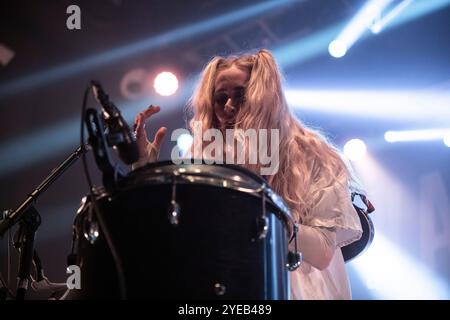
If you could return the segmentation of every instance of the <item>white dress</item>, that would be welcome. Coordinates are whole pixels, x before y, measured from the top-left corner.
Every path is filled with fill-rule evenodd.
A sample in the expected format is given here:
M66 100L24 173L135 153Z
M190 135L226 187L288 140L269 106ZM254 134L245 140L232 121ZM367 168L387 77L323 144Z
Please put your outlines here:
M351 299L351 292L348 278L342 253L340 248L360 238L362 234L362 229L358 215L351 202L350 192L346 183L340 182L326 189L322 198L312 211L311 215L304 220L302 224L310 227L327 238L327 242L334 246L334 254L330 263L326 269L322 270L317 269L307 262L303 261L300 267L291 273L291 298L296 300L301 299L324 299L328 300L333 299Z

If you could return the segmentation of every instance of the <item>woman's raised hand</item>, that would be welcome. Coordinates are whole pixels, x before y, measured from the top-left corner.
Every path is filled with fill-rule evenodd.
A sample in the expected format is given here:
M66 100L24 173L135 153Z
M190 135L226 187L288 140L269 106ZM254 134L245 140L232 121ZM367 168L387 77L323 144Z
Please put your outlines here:
M139 113L135 120L134 129L136 134L136 138L139 151L139 160L133 164L133 169L140 167L148 163L157 161L162 141L168 129L162 126L156 133L153 141L149 141L145 128L145 124L148 119L153 115L160 111L160 107L156 106L150 105L147 109Z

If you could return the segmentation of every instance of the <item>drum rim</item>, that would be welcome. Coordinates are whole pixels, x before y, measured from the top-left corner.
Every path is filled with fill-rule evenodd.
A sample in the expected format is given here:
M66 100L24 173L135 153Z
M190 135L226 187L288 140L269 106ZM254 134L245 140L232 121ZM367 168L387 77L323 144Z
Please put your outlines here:
M173 183L173 178L176 177L176 184L186 184L195 183L201 185L206 185L219 187L223 187L242 192L258 197L262 197L261 193L264 192L265 197L268 199L275 209L279 212L289 234L289 237L293 232L294 226L296 223L289 208L282 197L272 190L264 178L241 166L232 164L210 164L203 161L197 160L199 163L195 163L195 159L186 159L187 163L177 164L170 160L161 161L149 163L146 165L131 171L128 176L124 179L127 183L122 187L127 190L129 186L129 182L142 177L142 173L160 167L173 166L177 168L176 173L172 173L170 178L166 177L166 181L162 178L151 180L147 179L142 180L149 184L153 184L162 183L166 184ZM190 174L179 170L187 167L196 166L197 169L201 166L208 167L218 167L225 168L228 170L233 170L245 175L257 183L259 188L249 189L238 187L234 187L232 184L220 185L216 183L207 183L199 179L193 181L184 177ZM168 171L163 173L167 175ZM155 175L160 173L155 172ZM217 177L215 179L220 180Z
M225 164L215 163L208 163L201 159L193 159L188 158L184 159L180 159L181 163L179 165L171 160L165 160L154 162L149 163L133 171L139 171L145 169L149 169L155 167L169 165L181 166L196 165L215 166L219 167L223 167L235 170L240 172L249 176L255 180L257 180L262 183L267 183L267 181L264 177L257 174L239 165L235 164L229 164L223 163ZM189 163L184 163L184 161L189 161Z

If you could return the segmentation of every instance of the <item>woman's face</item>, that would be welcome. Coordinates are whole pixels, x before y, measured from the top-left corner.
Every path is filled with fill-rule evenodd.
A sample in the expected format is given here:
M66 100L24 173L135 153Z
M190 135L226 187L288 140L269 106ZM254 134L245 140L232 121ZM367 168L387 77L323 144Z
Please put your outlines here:
M213 96L214 110L215 115L219 123L218 124L219 128L225 128L234 127L236 116L244 101L245 93L250 75L249 73L234 66L229 67L229 68L219 71L216 77Z

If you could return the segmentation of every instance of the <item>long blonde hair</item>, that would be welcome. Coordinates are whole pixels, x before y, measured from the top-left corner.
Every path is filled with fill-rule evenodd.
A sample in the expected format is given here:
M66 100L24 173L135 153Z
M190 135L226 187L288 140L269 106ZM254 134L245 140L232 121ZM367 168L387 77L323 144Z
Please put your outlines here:
M250 74L243 104L236 117L235 129L279 129L279 168L277 173L269 178L269 184L274 191L283 197L293 212L295 218L301 222L305 217L309 215L312 209L320 200L323 195L323 190L339 181L351 181L351 174L336 148L326 140L322 134L307 127L294 116L288 106L282 88L281 74L277 64L271 53L267 50L261 50L255 54L248 54L240 56L216 57L209 62L202 73L199 84L190 101L190 106L193 110L193 117L190 122L191 128L194 121L201 121L203 130L215 127L215 119L213 94L215 80L219 71L235 66Z

